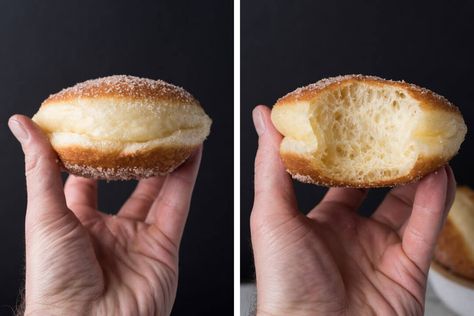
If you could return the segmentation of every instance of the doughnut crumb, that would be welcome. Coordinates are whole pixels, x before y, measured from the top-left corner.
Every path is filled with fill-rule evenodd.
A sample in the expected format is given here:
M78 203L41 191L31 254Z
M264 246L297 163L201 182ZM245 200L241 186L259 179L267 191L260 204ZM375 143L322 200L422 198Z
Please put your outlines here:
M411 182L440 167L450 160L458 151L466 133L467 129L459 109L443 97L423 88L403 82L387 80L372 76L348 75L325 79L298 89L279 99L272 109L271 119L276 128L284 137L280 146L280 152L285 168L298 181L328 186L355 187L360 188L390 186Z

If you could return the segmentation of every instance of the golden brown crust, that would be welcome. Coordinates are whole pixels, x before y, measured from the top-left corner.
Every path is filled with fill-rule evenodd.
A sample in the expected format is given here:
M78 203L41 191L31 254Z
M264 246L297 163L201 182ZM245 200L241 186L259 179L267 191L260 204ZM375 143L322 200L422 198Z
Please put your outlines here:
M439 263L435 260L431 261L431 265L430 269L431 269L437 272L446 278L458 284L471 289L474 289L474 280L470 280L459 276L452 271L452 270L448 269L443 265Z
M171 103L182 103L193 104L199 106L199 102L189 93L181 88L161 80L154 80L125 75L115 75L106 77L85 81L51 95L43 102L42 106L47 106L59 102L65 102L82 98L105 98L107 97L120 99L143 100L147 100L154 102L165 101Z
M466 255L469 251L468 247L462 235L453 223L448 218L437 242L434 254L435 261L437 262L453 273L461 277L469 279L474 281L474 265L471 259Z
M301 182L330 187L340 187L369 188L384 187L404 184L416 181L425 175L436 170L447 163L450 159L438 157L434 158L419 157L414 166L408 174L404 176L383 181L375 181L353 182L341 181L326 177L317 171L319 169L313 166L313 161L304 156L288 152L281 152L281 158L287 170L292 176L295 179Z
M199 146L167 146L165 147L158 147L151 150L143 151L139 151L129 154L110 152L103 152L87 148L76 147L56 148L62 167L68 172L77 175L96 179L117 180L139 179L168 173L172 171L187 159Z
M386 80L375 76L355 75L346 75L323 79L315 83L297 89L281 98L276 102L275 106L291 106L294 102L310 101L317 97L323 92L339 89L343 85L347 85L353 83L361 82L377 86L388 86L397 87L403 89L419 102L422 107L426 109L445 110L443 111L460 113L459 109L442 96L435 93L427 89L401 81Z
M463 194L469 198L474 205L474 190L467 186L458 186L456 190L457 194L459 193Z

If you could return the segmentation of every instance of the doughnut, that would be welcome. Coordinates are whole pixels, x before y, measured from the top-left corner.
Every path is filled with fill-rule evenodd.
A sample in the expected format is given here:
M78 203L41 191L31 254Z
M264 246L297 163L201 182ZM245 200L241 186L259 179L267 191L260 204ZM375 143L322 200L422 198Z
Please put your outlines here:
M468 187L457 187L456 196L437 243L434 254L434 260L457 275L474 281L474 191Z
M32 119L47 135L53 148L57 153L61 167L69 173L89 178L111 180L124 180L146 178L170 173L186 160L203 142L209 134L211 121L195 98L185 90L161 80L154 80L124 75L115 75L79 83L49 96L42 104Z
M315 83L298 89L279 99L273 107L271 115L272 121L276 128L283 136L280 148L281 158L288 172L296 179L302 182L326 186L355 187L363 188L393 186L414 181L444 165L457 153L467 131L463 118L458 108L443 97L429 90L408 83L381 79L373 76L353 75L345 75L321 80Z

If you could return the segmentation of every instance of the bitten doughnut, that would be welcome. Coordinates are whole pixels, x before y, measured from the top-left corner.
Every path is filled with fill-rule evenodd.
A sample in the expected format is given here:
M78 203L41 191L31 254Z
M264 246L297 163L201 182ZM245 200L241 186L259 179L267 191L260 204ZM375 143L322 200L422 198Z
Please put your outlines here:
M434 254L435 261L436 261L459 276L469 279L474 280L474 191L467 187L459 187L456 192L456 197L449 213L444 226L437 243Z
M466 133L467 129L459 110L445 98L430 91L408 83L385 80L377 77L357 75L348 75L326 79L296 90L279 99L273 107L271 117L275 126L284 137L280 149L281 158L289 173L299 181L327 186L364 187L373 187L392 186L413 181L447 163L458 151Z
M195 98L183 89L160 80L154 80L122 75L116 75L83 82L52 95L45 100L33 119L48 136L52 146L58 155L60 164L68 173L97 179L118 180L137 179L166 174L172 171L187 159L203 142L209 134L211 121Z

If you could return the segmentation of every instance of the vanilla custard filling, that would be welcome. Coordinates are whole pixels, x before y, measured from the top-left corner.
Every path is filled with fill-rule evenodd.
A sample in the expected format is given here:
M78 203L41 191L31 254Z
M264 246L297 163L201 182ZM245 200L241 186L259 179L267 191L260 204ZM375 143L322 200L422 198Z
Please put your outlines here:
M133 151L141 148L158 146L172 142L180 145L188 145L203 141L209 133L211 121L202 108L192 104L171 104L161 103L159 107L151 102L110 98L90 99L83 98L67 102L43 105L33 119L48 135L53 146L79 145L83 147L99 147L105 150L116 150Z

